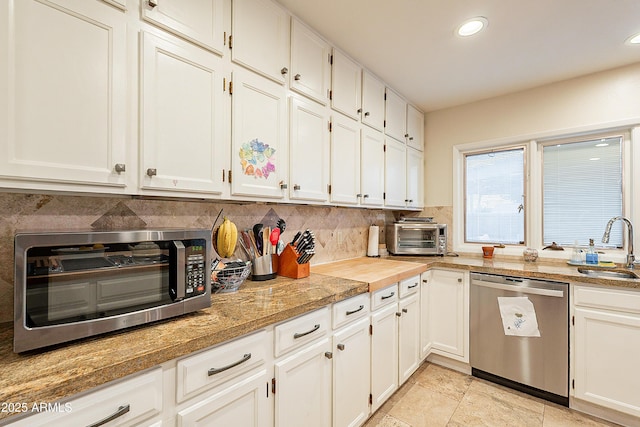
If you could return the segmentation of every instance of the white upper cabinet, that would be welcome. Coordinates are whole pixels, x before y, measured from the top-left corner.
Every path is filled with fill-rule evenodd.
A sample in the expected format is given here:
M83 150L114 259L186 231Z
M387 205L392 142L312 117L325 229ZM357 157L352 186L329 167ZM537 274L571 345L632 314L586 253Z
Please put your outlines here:
M335 110L340 112L351 118L358 120L360 116L361 108L361 80L362 76L361 67L347 56L338 50L334 48L332 63L332 76L331 107Z
M237 69L233 73L232 113L233 117L231 153L231 191L233 196L252 196L281 199L285 196L288 168L288 159L286 133L287 114L286 91L281 85L245 70Z
M385 165L385 206L402 208L406 207L406 183L407 179L406 168L406 148L405 144L391 138L386 138Z
M399 141L405 142L406 114L406 101L398 94L389 88L386 88L385 120L385 134Z
M143 19L216 53L222 54L224 45L224 0L141 0L141 15Z
M223 76L221 70L222 59L191 44L168 35L162 38L143 32L141 38L142 65L141 88L141 161L141 188L146 189L221 194L223 190L223 175L228 163L229 152L224 110L228 110L228 101L223 93Z
M128 163L125 134L127 117L126 93L126 20L123 12L103 2L80 0L58 0L47 2L33 0L3 1L0 7L0 151L0 177L7 179L6 186L25 188L66 189L123 193L127 184L127 175L134 165Z
M109 4L111 4L117 7L123 9L121 10L126 10L126 0L102 0L105 2Z
M271 0L232 0L232 36L229 45L231 49L231 57L233 62L242 65L283 85L288 78L289 70L289 23L290 17L287 11Z
M417 150L407 146L406 175L406 206L409 208L420 208L424 207L424 175L423 152Z
M408 103L407 108L407 119L406 132L407 138L406 142L408 146L424 152L424 114L415 107Z
M330 147L327 109L314 102L294 97L290 97L290 139L289 143L290 163L289 197L296 200L326 201L328 197Z
M361 197L360 202L362 206L381 207L384 203L384 176L385 160L384 135L380 132L368 128L364 125L361 131L362 136L361 141L361 160L360 164L361 184Z
M293 90L307 96L323 105L327 104L331 77L331 66L330 62L331 48L328 43L297 19L292 18L291 23L291 71L289 75L289 86Z
M385 84L378 79L365 69L362 73L362 123L380 131L384 131L385 99Z
M360 188L360 124L346 117L336 113L332 118L331 143L331 201L334 202L355 205L359 204Z

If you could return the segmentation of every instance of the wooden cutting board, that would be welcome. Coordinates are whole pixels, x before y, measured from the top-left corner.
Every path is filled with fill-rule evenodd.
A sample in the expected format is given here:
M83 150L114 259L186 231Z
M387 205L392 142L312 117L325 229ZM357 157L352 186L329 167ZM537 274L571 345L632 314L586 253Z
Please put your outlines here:
M375 258L362 257L353 259L339 261L325 264L311 266L311 272L337 277L365 282L369 284L369 293L399 281L419 274L427 270L426 264Z

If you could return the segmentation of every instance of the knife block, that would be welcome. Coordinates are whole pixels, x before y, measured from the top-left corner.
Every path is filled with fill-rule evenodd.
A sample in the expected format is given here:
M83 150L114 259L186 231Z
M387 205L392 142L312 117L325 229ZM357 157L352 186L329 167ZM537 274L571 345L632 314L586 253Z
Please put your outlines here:
M308 277L310 273L310 267L308 262L304 264L298 264L297 261L298 255L294 248L289 243L287 245L279 257L278 272L277 274L283 276L296 279Z

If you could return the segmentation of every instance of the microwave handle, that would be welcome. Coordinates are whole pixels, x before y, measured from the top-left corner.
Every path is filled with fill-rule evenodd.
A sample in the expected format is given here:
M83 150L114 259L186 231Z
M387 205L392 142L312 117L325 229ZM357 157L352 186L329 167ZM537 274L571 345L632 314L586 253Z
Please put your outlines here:
M186 272L185 268L186 264L186 252L184 244L182 241L172 241L175 249L175 257L170 261L174 263L172 267L173 272L172 273L173 277L170 284L170 293L173 300L179 301L185 298L185 290Z

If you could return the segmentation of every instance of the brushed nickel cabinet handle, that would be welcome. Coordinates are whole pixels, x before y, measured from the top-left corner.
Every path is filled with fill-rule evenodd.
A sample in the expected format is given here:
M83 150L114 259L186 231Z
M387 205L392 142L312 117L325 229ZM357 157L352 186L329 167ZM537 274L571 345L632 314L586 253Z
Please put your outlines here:
M294 188L293 186L294 191L299 191L301 188L301 186L297 184L294 184Z
M297 339L310 334L316 331L320 328L320 324L316 324L312 329L306 332L300 333L295 333L293 336L294 339Z
M107 417L92 424L88 425L88 427L98 427L106 424L124 415L130 411L130 406L131 405L127 404L125 405L119 406L117 410L112 414Z
M287 189L288 187L289 186L285 183L282 182L279 184L281 189Z
M343 344L338 344L337 347L339 350L344 351L345 347L345 345Z
M381 300L383 300L393 297L395 294L395 292L391 292L389 295L383 296L382 295Z
M121 163L117 163L114 168L115 172L120 173L122 173L126 171L126 165Z
M150 177L156 176L157 174L157 170L154 168L148 168L146 172L146 174Z
M248 361L251 357L251 353L248 353L243 355L243 357L239 360L228 365L220 368L212 368L208 370L208 376L211 376L220 373L237 366Z
M325 357L329 359L332 359L333 357L333 353L331 352L325 352Z
M297 74L294 76L294 80L299 81L301 79L301 75L300 74Z
M351 311L346 311L346 316L354 314L364 309L364 305L360 305L359 308Z

